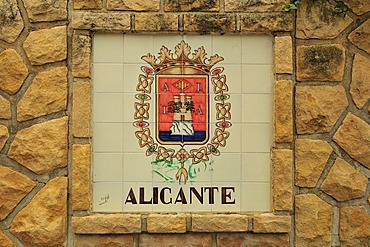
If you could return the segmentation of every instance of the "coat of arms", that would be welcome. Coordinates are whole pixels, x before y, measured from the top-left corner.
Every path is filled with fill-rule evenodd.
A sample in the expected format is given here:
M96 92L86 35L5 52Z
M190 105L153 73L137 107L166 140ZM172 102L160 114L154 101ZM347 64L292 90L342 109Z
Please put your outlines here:
M196 173L208 169L210 165L209 159L210 155L220 156L219 148L225 146L230 133L226 130L231 126L231 104L227 101L229 97L226 76L222 74L224 68L213 66L224 59L216 54L207 59L205 49L201 47L191 53L191 47L182 40L175 48L174 53L163 45L160 50L158 58L150 54L145 55L141 58L148 63L151 67L140 67L144 74L140 74L138 79L134 118L134 126L140 129L135 132L140 147L146 148L146 156L155 155L153 171L167 181L177 181L181 184L196 177ZM216 115L216 122L210 123L210 107L214 107ZM150 107L155 107L155 116L150 116L149 112ZM150 105L151 99L154 99L154 105Z

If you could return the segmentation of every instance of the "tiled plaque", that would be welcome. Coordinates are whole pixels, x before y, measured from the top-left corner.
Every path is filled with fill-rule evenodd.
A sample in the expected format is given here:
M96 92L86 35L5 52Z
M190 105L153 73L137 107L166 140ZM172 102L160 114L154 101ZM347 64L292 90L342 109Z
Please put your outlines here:
M270 155L272 92L272 36L188 36L172 35L164 36L109 34L94 34L93 55L93 211L100 212L216 212L270 211Z

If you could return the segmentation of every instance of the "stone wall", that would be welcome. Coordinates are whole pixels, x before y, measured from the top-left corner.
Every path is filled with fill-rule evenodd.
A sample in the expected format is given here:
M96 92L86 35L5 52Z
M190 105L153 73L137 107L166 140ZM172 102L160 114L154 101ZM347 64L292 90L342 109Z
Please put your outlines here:
M64 1L0 0L0 246L259 246L370 246L370 100L370 3L357 0L344 1L353 9L344 17L333 12L332 5L311 0L304 1L297 13L282 13L284 0L243 1L239 0L204 1L196 0L186 1L154 0L150 1L86 0ZM272 146L272 210L268 214L94 214L91 210L90 146L91 136L90 118L91 70L91 35L96 31L105 31L145 33L199 33L232 34L269 33L275 37L275 99L274 142Z

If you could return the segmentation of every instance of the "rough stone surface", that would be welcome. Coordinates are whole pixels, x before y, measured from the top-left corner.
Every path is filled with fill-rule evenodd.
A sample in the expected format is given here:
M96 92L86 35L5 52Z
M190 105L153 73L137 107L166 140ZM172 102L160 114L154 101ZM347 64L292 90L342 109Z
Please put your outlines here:
M234 214L228 215L201 215L194 214L192 217L192 231L197 232L233 232L248 231L248 223L249 219L247 215L238 215Z
M147 220L147 231L150 233L185 233L186 231L186 215L184 214L171 214L167 215L159 214L149 214Z
M83 80L79 79L73 83L72 114L72 134L76 137L91 137L90 119L91 121L91 84L90 80Z
M295 143L295 185L302 187L315 187L319 178L322 173L333 150L329 144L325 141L320 140L304 139L297 139Z
M75 9L101 9L103 5L102 2L104 1L100 0L74 0L73 3L74 10Z
M75 29L85 29L97 31L126 31L130 30L130 14L126 13L98 13L92 12L74 11L72 17L72 27Z
M327 2L307 1L302 1L302 4L298 7L297 16L297 26L296 37L302 39L311 39L315 38L320 39L331 39L336 37L347 27L352 23L352 19L348 15L344 16L340 15L334 11L332 4Z
M332 215L332 207L314 194L304 194L296 196L295 204L295 246L331 246L331 237Z
M48 29L44 29L36 31L31 32L25 41L23 46L30 61L34 65L40 65L55 62L61 61L67 58L67 35L65 26L61 26Z
M75 77L90 77L91 70L90 66L91 62L91 37L87 35L85 35L79 34L75 32L73 36L72 47L72 75Z
M154 246L159 247L165 247L169 246L184 247L192 246L201 247L208 247L212 245L212 238L211 234L141 234L139 237L139 247L150 247Z
M275 73L286 73L291 74L293 71L293 61L292 56L293 52L292 45L292 40L290 36L277 36L279 37L275 37L274 52L275 54L274 58L275 68Z
M276 81L275 86L275 105L274 116L275 114L274 129L275 129L274 134L275 142L281 143L284 142L292 142L293 138L293 116L292 112L293 102L293 89L291 80L282 80L280 81Z
M192 32L207 33L227 33L234 32L236 28L235 17L234 15L230 14L184 14L184 31Z
M370 43L368 42L370 39L370 19L369 19L351 33L348 37L349 39L354 45L370 54Z
M343 123L335 134L333 138L335 142L339 144L350 156L365 166L370 169L370 126L364 121L358 117L350 113L346 117Z
M322 133L330 131L333 126L346 108L348 104L346 96L345 89L341 86L296 86L296 126L298 134L305 134Z
M276 12L274 13L254 13L242 14L240 15L241 27L241 31L250 32L262 32L285 31L293 31L293 17L291 13L284 13Z
M0 95L0 119L10 119L11 117L11 115L10 102L4 98Z
M340 210L340 231L339 236L343 247L344 246L367 246L370 242L370 215L366 208L362 206L357 206L353 207L345 207Z
M352 76L352 80L350 86L350 92L355 103L358 108L362 108L370 98L370 60L363 56L359 54L356 54L355 57L353 64Z
M88 144L84 145L78 144L72 145L72 206L73 210L89 210L90 206L90 202L89 198L90 192L90 167L91 163L90 159L91 153L91 145Z
M22 199L36 186L36 182L32 180L24 175L4 166L0 166L0 202L1 200L0 209L0 220L5 219L13 210Z
M23 97L19 102L17 108L17 120L21 122L27 120L33 119L37 117L47 115L56 112L61 111L66 109L67 103L67 67L59 67L57 68L48 70L40 73L36 76L32 82L31 86L28 88Z
M16 246L5 234L0 231L0 243L2 247L16 247Z
M321 190L328 194L332 196L339 201L349 200L364 197L368 180L366 176L357 170L341 158L337 158L327 177L321 186Z
M19 54L15 50L11 49L6 49L0 53L0 79L1 77L0 89L10 94L15 94L19 90L28 74L28 70L23 60Z
M217 235L217 247L261 247L289 247L289 236L286 234L262 234L240 233L224 233Z
M1 1L0 4L0 40L3 40L9 43L13 42L17 39L24 27L24 24L19 10L17 6L17 1L15 0L9 0L5 1Z
M289 233L291 229L291 218L290 216L278 215L274 215L270 213L268 214L264 214L258 215L253 218L253 232L264 233Z
M273 150L272 157L272 184L273 206L273 210L291 210L293 206L292 197L293 182L292 179L293 161L293 157L292 150L284 149L279 149Z
M323 45L301 46L297 46L297 80L302 81L331 81L338 82L343 80L344 69L345 59L345 49L341 45L335 44L328 45Z
M351 9L356 15L361 15L365 13L370 11L370 3L369 1L357 0L346 0L345 2Z
M12 223L10 230L17 238L21 240L24 245L28 247L45 246L55 247L60 246L66 246L67 220L67 191L68 179L65 177L58 177L51 180L37 193L29 204L19 212Z
M178 29L178 15L174 14L149 14L143 13L139 14L139 13L135 15L135 30L138 31L177 31Z
M96 214L92 215L83 217L72 217L72 223L73 229L76 234L118 234L137 233L141 232L141 214Z
M214 11L218 11L220 10L219 1L215 0L177 0L179 1L164 0L164 10L173 12L180 11L190 12L191 11L208 11L206 12Z
M133 241L133 235L76 235L74 242L74 246L79 247L81 246L86 247L97 247L95 246L104 247L130 247L134 246Z
M20 130L16 135L14 140L11 145L8 154L8 156L34 172L40 174L53 171L54 169L67 166L67 162L68 144L67 140L68 126L68 117L64 117L57 119L51 120L43 123L37 124L25 129Z
M148 0L128 0L124 1L118 0L107 0L107 9L110 10L121 10L142 11L159 11L160 9L160 1L158 0L146 1Z
M0 151L2 150L5 144L9 137L9 132L7 127L3 125L0 125Z
M66 20L67 18L67 1L63 0L46 0L40 1L28 0L24 0L24 2L28 15L29 18L31 22L56 21L61 20Z
M278 11L282 11L283 7L286 2L285 0L254 0L250 1L240 0L225 0L225 11L228 12L263 12Z

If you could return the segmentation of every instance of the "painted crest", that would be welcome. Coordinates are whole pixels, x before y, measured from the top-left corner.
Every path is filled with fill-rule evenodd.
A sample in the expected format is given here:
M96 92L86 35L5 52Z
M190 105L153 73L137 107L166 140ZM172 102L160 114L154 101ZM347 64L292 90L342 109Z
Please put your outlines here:
M227 130L231 125L231 104L227 102L229 98L225 75L222 75L223 67L212 68L216 64L224 59L216 54L208 59L204 48L200 47L191 54L191 47L182 40L175 48L174 53L163 45L160 50L158 58L150 54L145 55L141 58L148 63L151 67L140 67L144 74L139 74L135 106L134 124L139 130L135 132L140 147L146 148L146 156L155 155L156 159L153 163L153 171L167 181L178 180L180 184L196 177L196 173L210 168L209 155L220 155L219 148L226 146L226 141L230 134ZM210 123L210 107L214 107L216 114L214 123ZM151 107L155 107L155 116L149 116L149 111ZM150 104L151 99L155 99L154 106ZM212 134L210 129L215 129Z

